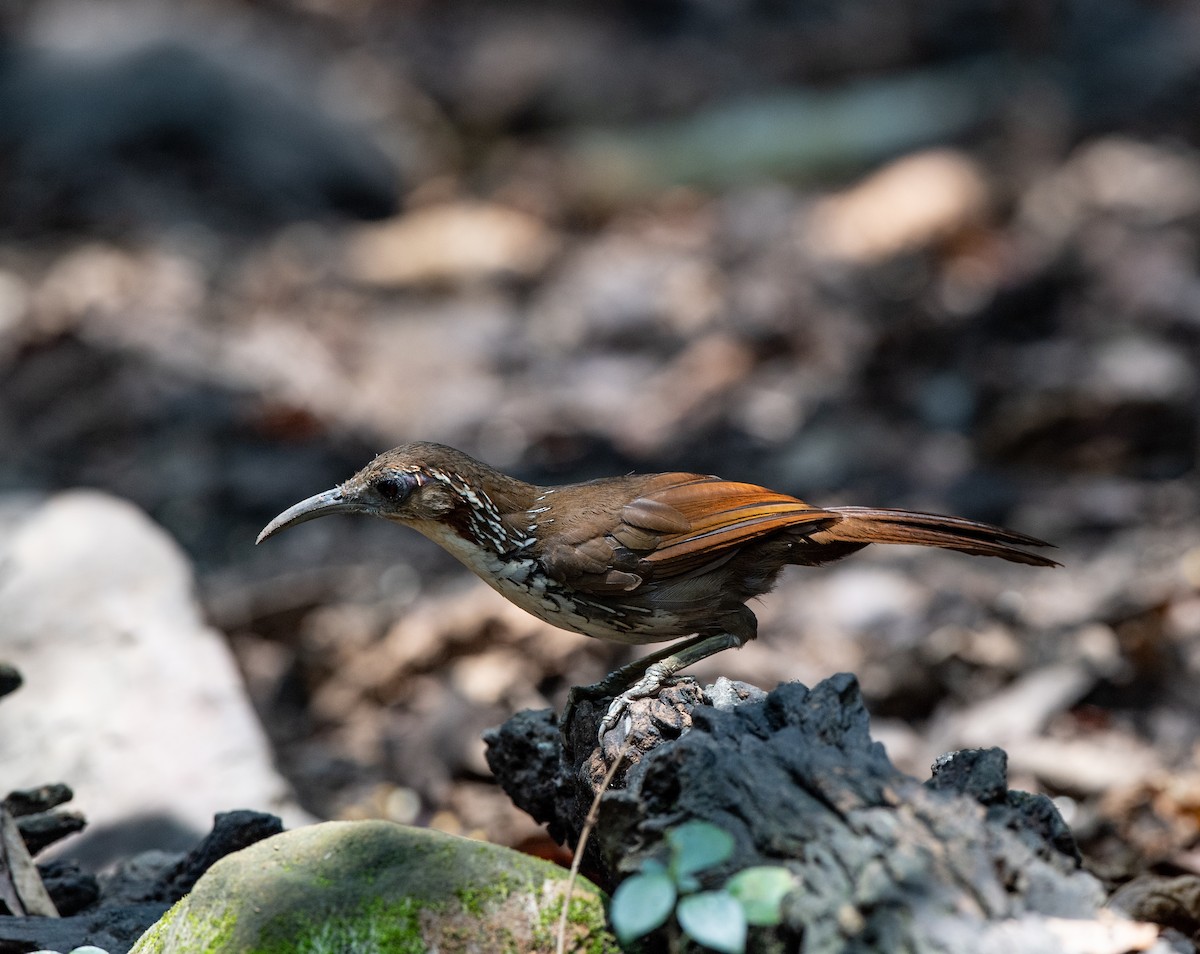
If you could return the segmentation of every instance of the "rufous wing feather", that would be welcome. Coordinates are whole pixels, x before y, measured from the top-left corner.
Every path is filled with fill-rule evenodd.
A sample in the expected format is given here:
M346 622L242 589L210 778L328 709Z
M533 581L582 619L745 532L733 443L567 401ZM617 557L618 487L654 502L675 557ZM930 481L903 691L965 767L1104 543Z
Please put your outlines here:
M637 520L647 501L653 503L660 518L664 507L677 512L687 524L687 530L662 533L654 550L644 555L643 562L655 577L668 577L687 573L727 556L731 551L753 540L784 529L799 528L802 533L831 525L839 519L835 513L810 506L802 501L755 485L687 475L661 475L658 486L651 488L623 510L623 525L637 529ZM623 528L617 528L612 535L621 543Z
M686 473L665 473L646 478L623 478L589 485L593 495L608 492L615 498L630 489L626 481L639 480L633 499L611 507L594 505L571 526L562 526L555 544L540 556L547 574L586 593L631 592L650 582L705 572L731 559L742 546L785 530L790 546L786 563L817 565L837 560L872 543L933 546L1039 566L1055 566L1056 562L1026 549L1046 545L1041 540L1000 527L963 518L905 511L859 507L815 508L794 497L751 484Z
M839 519L835 513L814 508L795 498L753 485L688 473L667 473L639 479L635 497L614 511L610 523L594 519L604 508L593 510L591 518L563 528L554 546L546 549L540 558L550 577L567 582L580 591L594 593L630 592L649 582L703 571L730 558L741 545L782 529L800 527L801 533L830 525ZM626 479L591 486L594 491L619 490Z

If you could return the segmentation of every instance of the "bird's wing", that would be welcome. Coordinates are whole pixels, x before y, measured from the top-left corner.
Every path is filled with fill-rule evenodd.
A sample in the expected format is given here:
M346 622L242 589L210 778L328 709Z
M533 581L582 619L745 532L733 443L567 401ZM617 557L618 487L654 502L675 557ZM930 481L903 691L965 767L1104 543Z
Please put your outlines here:
M840 519L836 513L812 507L795 498L754 485L691 474L673 473L643 478L636 497L613 511L611 519L590 522L587 534L562 534L557 548L542 559L550 576L589 592L628 592L654 580L701 572L731 557L739 547L757 538L787 528L823 529Z
M663 533L653 550L643 555L643 562L651 566L656 577L685 574L726 555L731 551L755 539L786 528L803 528L813 531L829 526L841 518L835 513L813 507L793 497L750 484L708 478L680 483L669 483L631 502L622 512L622 523L611 535L626 546L637 542L632 535L647 525L647 509L668 508L681 516L684 521Z

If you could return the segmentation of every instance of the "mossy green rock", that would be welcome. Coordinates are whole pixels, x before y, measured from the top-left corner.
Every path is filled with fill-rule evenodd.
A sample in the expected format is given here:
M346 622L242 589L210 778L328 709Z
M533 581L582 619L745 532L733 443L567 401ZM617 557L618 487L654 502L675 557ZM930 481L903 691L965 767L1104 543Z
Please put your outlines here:
M130 954L414 954L427 951L491 954L553 951L567 874L555 865L494 845L382 821L330 822L282 833L221 859L199 880L194 889L138 940ZM602 893L583 879L577 881L569 912L567 950L592 954L615 954L619 949L605 927Z

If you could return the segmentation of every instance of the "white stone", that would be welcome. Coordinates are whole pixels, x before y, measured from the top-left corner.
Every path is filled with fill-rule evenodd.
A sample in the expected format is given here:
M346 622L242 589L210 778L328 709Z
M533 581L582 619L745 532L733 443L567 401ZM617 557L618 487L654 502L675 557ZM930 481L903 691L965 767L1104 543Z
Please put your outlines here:
M73 491L57 495L7 527L0 540L0 658L14 664L24 677L24 687L0 701L0 756L5 790L62 781L76 792L71 807L84 813L93 829L151 814L165 815L200 834L209 831L215 812L241 808L275 811L294 824L306 820L295 807L288 785L273 769L269 745L221 634L205 624L194 599L190 564L175 542L135 506L95 491Z

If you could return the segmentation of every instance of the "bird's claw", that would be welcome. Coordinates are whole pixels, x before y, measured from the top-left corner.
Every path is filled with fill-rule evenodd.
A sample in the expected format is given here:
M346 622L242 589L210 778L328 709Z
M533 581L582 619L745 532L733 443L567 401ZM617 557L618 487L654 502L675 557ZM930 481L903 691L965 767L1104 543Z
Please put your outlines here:
M612 697L607 709L598 724L597 741L603 751L606 747L606 738L616 730L620 730L621 740L627 735L632 723L629 708L630 704L637 699L653 695L657 688L650 691L637 691L641 688L640 684ZM578 705L582 701L587 700L592 701L604 699L611 695L611 689L604 691L597 685L581 687L573 687L569 692L560 722L563 738L569 737Z
M598 734L598 741L603 749L605 737L611 732L617 728L623 717L630 724L625 726L625 735L631 726L631 718L628 711L630 700L625 692L613 698L606 713L599 723Z
M638 681L613 698L605 715L599 724L598 737L599 744L603 750L606 735L615 729L623 719L630 724L624 727L626 735L631 727L631 716L628 711L631 703L636 700L657 695L674 671L658 662L649 666Z

